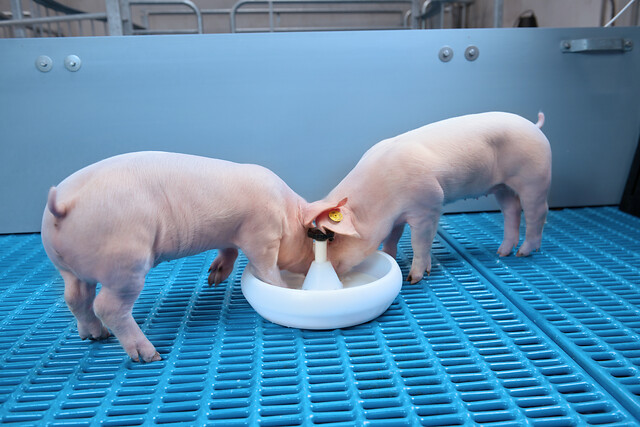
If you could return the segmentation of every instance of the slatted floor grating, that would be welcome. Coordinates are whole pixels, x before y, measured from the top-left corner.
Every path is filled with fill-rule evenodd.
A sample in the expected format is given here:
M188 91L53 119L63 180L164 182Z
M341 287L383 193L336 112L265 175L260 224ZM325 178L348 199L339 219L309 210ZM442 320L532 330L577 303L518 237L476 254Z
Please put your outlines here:
M445 215L434 245L432 274L415 286L405 283L399 296L385 314L370 323L327 332L290 329L267 322L254 312L241 294L239 279L247 261L241 256L230 279L216 288L206 285L207 271L216 251L158 265L149 273L145 288L134 308L134 316L164 360L144 365L131 362L113 337L103 342L80 341L72 317L63 300L63 282L45 255L38 235L0 235L0 424L63 426L102 425L269 426L312 425L545 426L611 425L634 426L640 425L640 220L610 207L551 211L541 251L528 258L498 258L495 254L503 233L500 213ZM408 273L412 256L408 229L399 244L398 261L405 277Z

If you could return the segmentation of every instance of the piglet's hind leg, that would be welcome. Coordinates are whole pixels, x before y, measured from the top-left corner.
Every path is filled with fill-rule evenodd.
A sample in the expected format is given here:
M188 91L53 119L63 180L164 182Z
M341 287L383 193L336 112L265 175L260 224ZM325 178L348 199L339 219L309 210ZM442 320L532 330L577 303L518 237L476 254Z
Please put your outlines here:
M504 216L504 233L503 240L497 252L501 256L507 256L511 254L515 246L517 246L519 239L519 230L522 210L520 200L518 196L515 192L505 185L502 185L495 189L494 194Z
M64 297L67 304L77 321L77 327L80 338L85 339L99 340L108 338L110 334L99 318L95 315L93 306L96 290L96 284L90 284L79 279L71 273L66 271L60 271L61 275L64 279L65 285Z
M543 229L548 211L548 206L545 193L537 195L533 197L527 198L522 197L522 202L526 226L525 240L516 253L517 256L528 256L534 251L540 249Z
M162 360L159 354L143 333L132 316L132 308L144 285L144 274L133 273L129 275L119 274L109 280L102 281L102 287L94 303L94 308L97 315L115 335L126 352L134 361L147 362Z

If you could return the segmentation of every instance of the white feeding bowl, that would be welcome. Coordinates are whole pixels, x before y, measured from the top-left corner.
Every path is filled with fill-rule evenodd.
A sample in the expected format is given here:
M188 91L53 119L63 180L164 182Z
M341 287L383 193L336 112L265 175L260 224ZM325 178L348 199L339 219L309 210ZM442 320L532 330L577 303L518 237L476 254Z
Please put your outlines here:
M399 293L402 285L402 274L396 261L388 254L378 251L367 258L363 262L341 277L343 288L330 290L301 290L305 276L282 271L282 277L290 288L283 288L271 285L258 279L246 268L241 279L241 289L249 304L263 317L271 322L290 327L305 329L332 329L352 326L370 321L385 312Z

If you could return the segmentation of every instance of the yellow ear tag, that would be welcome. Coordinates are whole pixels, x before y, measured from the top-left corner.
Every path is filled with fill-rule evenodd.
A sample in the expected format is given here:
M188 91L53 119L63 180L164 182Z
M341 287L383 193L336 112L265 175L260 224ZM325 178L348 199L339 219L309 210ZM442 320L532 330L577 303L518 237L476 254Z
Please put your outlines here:
M343 217L343 215L340 211L336 209L337 210L331 210L328 214L329 218L334 222L338 222L342 221Z

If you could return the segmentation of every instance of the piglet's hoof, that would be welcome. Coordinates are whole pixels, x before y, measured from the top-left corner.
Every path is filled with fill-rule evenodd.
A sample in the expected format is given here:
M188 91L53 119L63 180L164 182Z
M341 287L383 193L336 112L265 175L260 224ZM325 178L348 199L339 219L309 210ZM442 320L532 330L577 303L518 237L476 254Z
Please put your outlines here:
M131 357L134 362L147 363L153 362L156 361L161 361L162 359L159 353L156 351L152 356L148 357L140 357L137 355Z
M235 258L229 260L223 256L218 256L213 262L210 267L208 271L209 271L208 282L209 286L213 285L217 285L221 283L227 279L232 272L234 267Z
M407 278L407 281L411 284L415 284L421 281L423 277L424 276L416 277L412 276L414 275L409 274Z
M110 337L111 335L108 329L104 326L100 324L100 328L98 330L90 332L79 326L79 334L80 338L84 341L84 340L88 339L92 341L98 341L106 339Z
M101 341L109 338L111 335L108 331L107 333L102 335L98 337L89 336L88 339L92 341ZM88 338L82 338L84 340Z
M159 353L156 351L153 357L148 362L158 361L162 360L162 359Z
M223 282L227 279L231 272L224 269L222 265L214 270L209 270L210 273L208 277L208 282L209 286L213 285L216 286Z
M415 284L419 282L424 278L424 274L420 275L421 276L416 276L410 273L407 278L407 281L411 284ZM425 271L426 275L429 276L431 271L430 269L429 269Z

